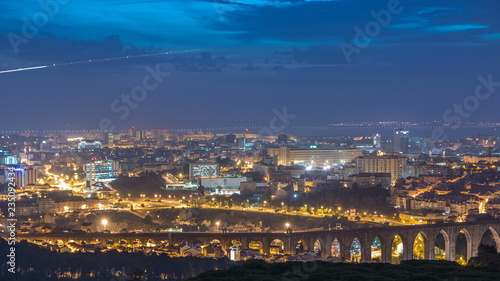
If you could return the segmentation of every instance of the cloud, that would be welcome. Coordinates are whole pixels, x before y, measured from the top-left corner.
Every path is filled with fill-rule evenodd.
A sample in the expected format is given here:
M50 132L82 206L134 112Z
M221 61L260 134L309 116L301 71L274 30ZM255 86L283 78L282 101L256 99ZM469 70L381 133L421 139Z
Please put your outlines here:
M427 29L432 32L454 32L471 30L478 29L484 29L489 28L489 25L471 24L455 24L457 25L452 25L432 26Z
M175 50L196 48L212 53L223 54L224 59L220 60L215 56L209 60L198 57L175 63L175 68L181 71L220 71L227 68L230 63L240 63L235 69L241 69L241 64L249 62L256 65L268 59L273 63L288 65L292 63L305 65L342 64L344 59L337 49L340 42L351 42L355 35L354 26L362 27L373 19L370 12L385 9L388 1L376 0L339 1L281 0L181 0L164 1L156 0L146 1L124 0L89 0L82 2L70 2L61 8L60 13L50 20L49 24L40 30L40 34L29 42L17 57L29 61L61 61L112 56L135 51L144 53L171 48ZM438 6L431 0L402 1L403 12L392 17L390 25L382 29L380 35L371 42L369 49L384 48L399 49L423 45L474 46L478 44L485 44L484 40L495 40L500 28L495 11L500 7L499 2L480 1L472 5L470 1L458 0L452 4L443 3ZM36 5L28 5L25 1L7 2L0 2L0 9L4 11L0 33L20 32L22 24L20 20L23 16L29 17L40 8ZM6 38L0 37L0 53L6 55L11 48ZM288 50L281 53L286 57L277 59L274 50Z
M491 34L486 34L482 36L484 39L491 40L500 40L500 33L493 33Z

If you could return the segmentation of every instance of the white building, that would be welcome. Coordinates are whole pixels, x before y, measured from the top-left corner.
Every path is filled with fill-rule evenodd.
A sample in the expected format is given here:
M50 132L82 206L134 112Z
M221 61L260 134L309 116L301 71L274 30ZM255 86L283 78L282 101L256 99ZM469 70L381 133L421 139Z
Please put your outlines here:
M319 167L323 167L336 164L343 164L347 162L350 162L355 158L363 155L362 149L352 148L330 149L293 149L285 147L278 148L268 148L268 156L275 157L277 165L282 165L287 166L291 164L308 166Z
M386 156L363 156L356 158L357 170L357 174L364 173L390 173L392 181L402 177L406 177L405 173L406 171L406 165L407 161L406 157L396 156L392 156L388 155Z
M247 182L247 178L245 177L201 177L203 178L199 178L199 184L205 187L206 188L215 188L219 187L226 188L234 188L238 189L240 187L240 183L243 182Z
M113 180L118 177L119 173L119 161L106 160L108 161L96 161L89 163L85 164L84 169L87 179L92 182L100 182Z

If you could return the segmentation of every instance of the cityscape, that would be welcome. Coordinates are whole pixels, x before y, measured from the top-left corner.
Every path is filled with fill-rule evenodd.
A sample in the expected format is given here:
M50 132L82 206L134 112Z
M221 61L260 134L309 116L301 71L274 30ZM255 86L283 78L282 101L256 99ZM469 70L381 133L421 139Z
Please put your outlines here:
M225 280L500 280L500 141L498 51L500 28L496 13L500 5L489 1L446 3L403 1L304 1L204 1L99 1L26 0L0 2L2 24L0 35L0 87L3 103L0 128L0 280L39 281Z

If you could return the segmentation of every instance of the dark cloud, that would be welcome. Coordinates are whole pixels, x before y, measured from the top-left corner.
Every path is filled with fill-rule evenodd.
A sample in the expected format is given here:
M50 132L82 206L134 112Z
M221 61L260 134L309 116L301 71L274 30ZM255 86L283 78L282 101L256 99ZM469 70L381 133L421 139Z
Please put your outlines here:
M67 125L82 128L96 128L100 118L111 116L110 103L140 83L146 73L145 67L158 65L172 73L127 119L117 125L122 129L133 125L146 127L221 126L250 120L264 124L269 121L272 108L286 106L297 116L296 123L321 124L342 120L347 121L385 119L440 119L446 109L473 93L479 75L493 75L495 81L500 80L499 66L500 24L497 13L500 9L500 1L480 0L437 1L432 0L402 1L403 11L391 17L391 22L348 64L339 46L342 42L353 43L356 25L361 28L374 19L370 12L386 9L388 0L289 1L269 0L206 0L164 1L98 0L70 1L15 54L7 36L10 32L21 34L23 17L31 18L40 9L35 0L0 1L1 18L0 33L0 69L6 69L53 63L151 53L170 50L201 49L198 53L179 54L3 74L0 78L0 89L4 103L20 105L3 108L3 116L17 116L15 122L1 124L4 129L58 128ZM498 99L492 96L471 118L482 119L498 118ZM23 114L18 119L20 107Z

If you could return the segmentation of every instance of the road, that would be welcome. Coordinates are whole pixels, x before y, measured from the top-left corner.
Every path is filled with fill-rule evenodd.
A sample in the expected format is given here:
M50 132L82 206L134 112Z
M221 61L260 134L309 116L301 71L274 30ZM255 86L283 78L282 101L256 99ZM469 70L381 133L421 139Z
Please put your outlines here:
M162 200L162 202L154 201L146 201L147 199L139 201L133 201L134 207L134 214L138 215L143 211L164 209L173 208L186 208L193 207L179 201L171 200ZM274 214L280 214L296 216L321 218L326 216L324 215L320 215L294 211L295 212L276 212L275 209L260 207L256 207L246 208L238 206L232 206L231 208L215 207L205 204L198 207L199 208L219 210L231 210L252 212ZM360 216L360 222L378 223L382 224L387 222L392 226L412 225L410 224L385 217L375 216ZM350 221L356 221L354 217L348 216ZM148 213L143 213L140 217L145 217ZM131 203L131 201L122 201L122 203ZM135 207L139 205L144 204L145 207ZM343 216L347 214L339 214Z

